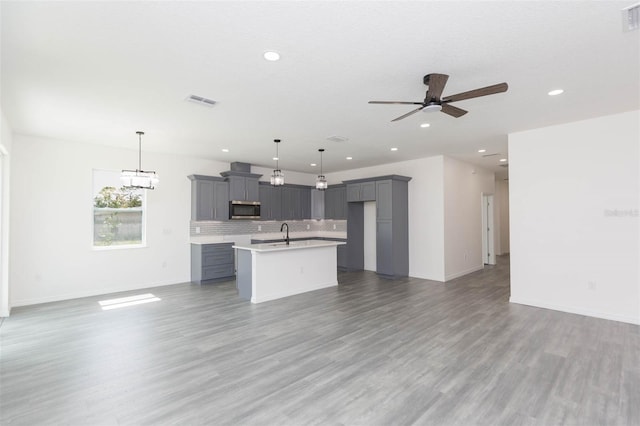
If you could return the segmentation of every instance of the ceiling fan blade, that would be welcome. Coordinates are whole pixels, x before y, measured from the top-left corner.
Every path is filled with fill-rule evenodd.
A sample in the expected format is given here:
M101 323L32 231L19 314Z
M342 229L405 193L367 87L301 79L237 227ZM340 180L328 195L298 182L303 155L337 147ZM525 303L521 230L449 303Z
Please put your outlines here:
M468 111L459 108L448 104L443 104L441 105L442 109L441 112L447 114L456 118L461 117L461 116L466 114Z
M448 79L449 75L439 74L429 74L423 78L424 84L428 85L428 89L425 100L425 103L436 101L440 101L440 98Z
M367 103L372 104L398 104L417 105L421 105L424 103L420 102L413 102L393 101L370 101Z
M423 109L425 107L423 106L421 107L411 111L410 112L403 115L392 120L392 122L398 121L407 117Z
M461 93L446 97L442 99L442 102L453 102L468 99L490 95L507 91L508 87L507 82L498 84Z

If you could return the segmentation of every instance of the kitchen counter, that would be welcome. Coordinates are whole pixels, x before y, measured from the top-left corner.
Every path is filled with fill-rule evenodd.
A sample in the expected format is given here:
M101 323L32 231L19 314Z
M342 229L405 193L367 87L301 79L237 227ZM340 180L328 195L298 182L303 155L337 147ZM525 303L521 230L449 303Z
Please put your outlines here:
M254 303L259 303L319 289L338 285L337 278L337 247L346 243L339 241L311 240L294 241L287 245L283 242L258 244L237 244L233 246L237 251L237 285L239 296Z
M302 240L300 241L290 241L289 246L284 242L277 242L253 244L237 244L233 246L233 248L260 252L268 252L279 251L296 250L321 247L335 247L339 245L347 244L345 242L322 240Z

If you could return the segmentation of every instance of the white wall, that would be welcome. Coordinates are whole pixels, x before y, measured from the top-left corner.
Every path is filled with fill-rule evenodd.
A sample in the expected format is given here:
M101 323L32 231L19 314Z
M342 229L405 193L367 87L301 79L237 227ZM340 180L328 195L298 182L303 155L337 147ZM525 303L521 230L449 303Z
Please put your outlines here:
M632 323L640 324L640 237L640 199L640 110L523 132L509 134L511 254L511 302L519 303Z
M2 111L0 111L0 219L0 317L4 317L9 316L10 310L9 257L10 249L9 245L10 225L10 177L12 142L12 130Z
M443 174L444 156L432 157L346 171L326 174L330 185L345 180L396 174L412 177L408 185L409 223L409 275L413 277L444 281L444 236L443 219L444 211Z
M444 156L444 241L445 263L445 281L470 273L483 268L484 264L482 256L482 194L493 194L495 187L494 173L470 164Z
M496 254L501 255L509 253L510 250L509 245L509 188L508 181L501 179L496 179L495 184L495 214L494 216L495 220L494 237Z
M92 251L92 169L127 169L137 164L137 150L126 150L94 145L14 135L12 157L11 225L10 259L11 305L16 306L163 285L188 282L190 278L189 226L190 216L190 182L186 177L191 173L214 175L229 169L229 164L191 158L142 152L142 158L145 168L158 171L161 181L156 190L148 191L147 204L147 248Z

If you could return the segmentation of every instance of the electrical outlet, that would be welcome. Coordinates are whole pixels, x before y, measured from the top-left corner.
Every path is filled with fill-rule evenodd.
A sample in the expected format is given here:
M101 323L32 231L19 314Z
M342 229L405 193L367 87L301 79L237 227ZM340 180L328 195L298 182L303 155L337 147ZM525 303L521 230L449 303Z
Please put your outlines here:
M200 234L201 232L201 228L197 226L195 229L195 233L197 234Z
M306 226L307 231L308 230L310 229L310 225L308 223Z
M336 224L333 224L333 230L336 230Z
M262 229L261 225L258 225L258 231L261 231Z

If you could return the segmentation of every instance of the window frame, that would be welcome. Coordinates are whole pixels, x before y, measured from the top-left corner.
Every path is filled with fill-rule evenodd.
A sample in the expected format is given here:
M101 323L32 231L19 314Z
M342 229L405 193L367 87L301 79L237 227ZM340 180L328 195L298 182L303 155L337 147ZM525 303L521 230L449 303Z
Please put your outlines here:
M120 184L120 170L94 168L92 170L90 208L91 212L91 234L90 239L91 249L95 251L105 251L125 249L134 249L147 248L147 192L143 189L138 189L141 196L141 206L133 209L127 208L126 211L141 211L141 238L140 243L130 244L96 245L95 234L95 213L97 209L126 210L125 209L103 208L99 208L95 207L95 198L97 194L103 187L98 189L96 183L96 172L105 174L112 173ZM123 186L121 184L118 186L113 185L118 189Z

